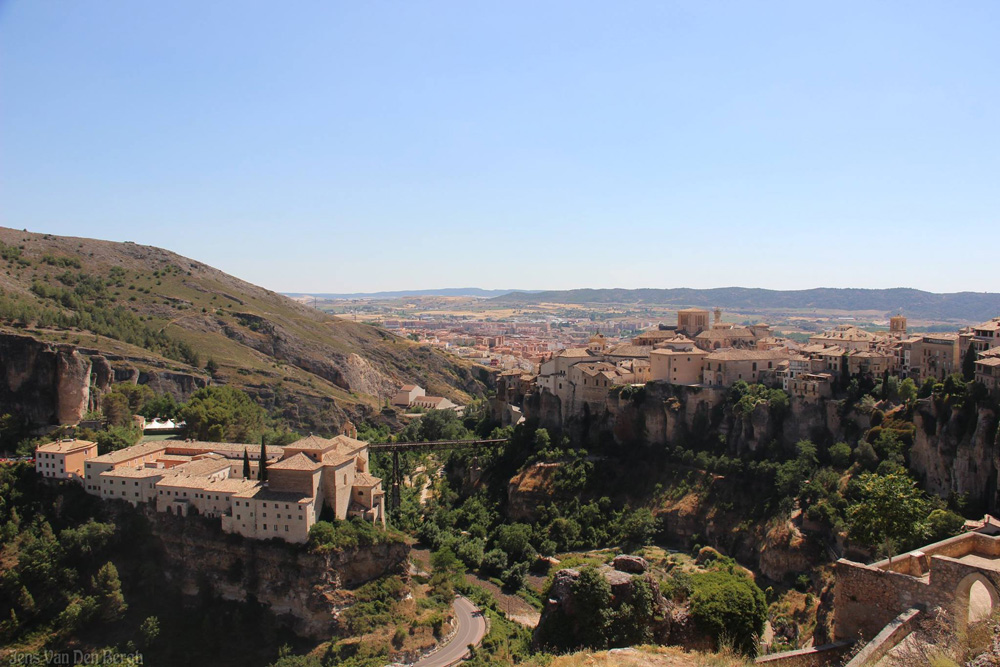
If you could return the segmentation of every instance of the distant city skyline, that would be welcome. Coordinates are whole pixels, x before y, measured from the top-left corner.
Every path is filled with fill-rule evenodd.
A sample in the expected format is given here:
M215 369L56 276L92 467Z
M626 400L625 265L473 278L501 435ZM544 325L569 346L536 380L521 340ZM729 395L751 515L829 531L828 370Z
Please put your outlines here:
M910 287L935 292L1000 292L993 240L1000 225L1000 134L994 118L999 101L1000 7L996 2L930 3L551 2L374 4L226 2L116 3L0 2L0 224L20 230L159 245L279 292L344 293L429 289L466 285L489 289L655 288L744 286L774 289Z

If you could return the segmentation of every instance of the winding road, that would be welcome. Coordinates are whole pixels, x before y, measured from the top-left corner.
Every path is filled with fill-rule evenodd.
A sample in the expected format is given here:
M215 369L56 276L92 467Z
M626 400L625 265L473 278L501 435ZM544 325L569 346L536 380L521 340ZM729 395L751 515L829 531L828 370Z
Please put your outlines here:
M439 650L413 664L412 667L449 667L460 662L467 656L469 644L478 645L486 633L486 621L480 610L470 601L465 597L457 596L453 604L458 630L449 642Z

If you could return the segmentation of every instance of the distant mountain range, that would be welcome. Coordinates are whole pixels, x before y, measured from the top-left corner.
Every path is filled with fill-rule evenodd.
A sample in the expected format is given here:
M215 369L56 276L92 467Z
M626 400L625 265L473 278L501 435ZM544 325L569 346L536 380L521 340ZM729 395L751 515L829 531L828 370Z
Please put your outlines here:
M478 288L470 287L466 288L451 288L416 290L389 291L365 293L283 293L291 298L304 297L313 297L326 299L399 298L417 296L465 296L489 298L501 296L515 292L515 290L489 290ZM523 290L517 292L523 294L533 294L535 291Z
M692 306L710 308L719 307L724 309L877 311L887 315L899 312L912 317L970 322L984 321L1000 315L1000 293L965 292L941 294L906 288L876 289L823 288L785 291L753 288L730 287L709 289L584 289L532 292L512 292L490 299L497 305L526 305L543 303L584 304L634 304Z

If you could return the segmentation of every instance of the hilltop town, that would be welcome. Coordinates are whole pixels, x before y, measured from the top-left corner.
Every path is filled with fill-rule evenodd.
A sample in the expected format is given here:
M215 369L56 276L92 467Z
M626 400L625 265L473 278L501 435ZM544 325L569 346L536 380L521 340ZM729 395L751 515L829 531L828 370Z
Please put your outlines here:
M677 325L660 325L613 345L602 333L593 334L585 347L567 348L552 353L538 364L536 372L502 371L498 379L498 408L505 423L516 423L521 417L521 404L526 394L550 394L558 399L563 420L582 415L585 409L600 410L610 392L624 385L641 385L651 381L671 384L728 388L738 381L778 386L796 399L831 398L835 383L843 379L896 377L917 383L938 382L971 366L972 378L992 392L1000 388L1000 317L950 333L908 333L905 316L891 316L888 330L874 333L848 323L811 335L805 343L773 335L767 323L744 326L723 321L721 310L710 311L694 308L677 311Z

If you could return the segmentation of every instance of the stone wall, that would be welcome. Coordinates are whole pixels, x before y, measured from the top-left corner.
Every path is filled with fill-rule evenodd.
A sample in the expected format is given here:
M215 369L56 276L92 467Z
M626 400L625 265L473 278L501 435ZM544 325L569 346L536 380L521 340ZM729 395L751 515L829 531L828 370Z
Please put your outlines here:
M770 667L831 667L841 665L843 658L853 645L852 641L840 641L834 643L820 646L766 655L756 658L755 664Z
M961 628L967 620L970 588L977 581L985 585L996 608L1000 599L1000 538L973 533L968 533L928 546L923 549L872 565L866 565L842 559L835 564L834 619L834 638L871 640L897 617L912 608L929 610L940 609ZM969 554L981 557L977 560L965 561L959 559Z

